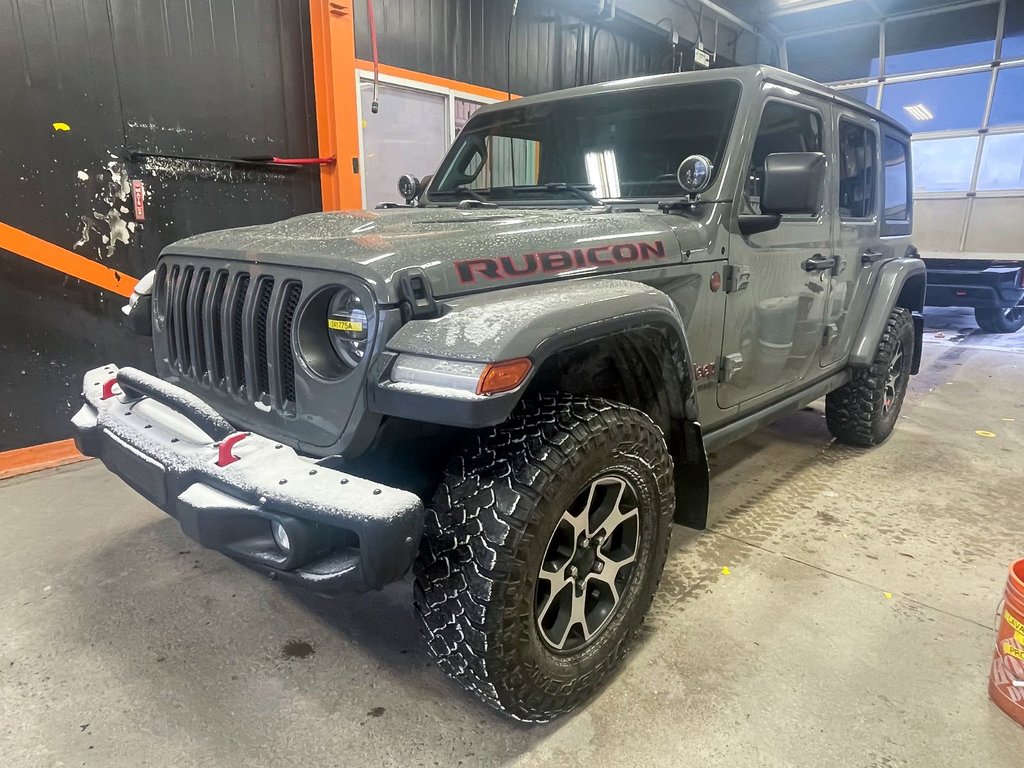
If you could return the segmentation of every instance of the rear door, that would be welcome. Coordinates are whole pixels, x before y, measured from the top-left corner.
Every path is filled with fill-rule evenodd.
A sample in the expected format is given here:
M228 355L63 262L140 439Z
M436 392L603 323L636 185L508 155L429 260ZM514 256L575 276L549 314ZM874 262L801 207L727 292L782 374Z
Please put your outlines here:
M879 207L879 191L882 178L878 124L854 111L835 104L832 109L837 148L837 160L830 178L834 193L838 195L835 220L835 243L834 252L837 262L831 281L821 366L828 366L841 361L848 355L862 319L879 259L883 256Z
M831 255L832 219L831 195L827 194L821 211L813 215L786 215L777 229L752 235L733 234L730 244L730 263L734 271L750 272L747 287L732 291L727 296L723 359L718 398L720 407L731 407L763 395L779 396L800 386L811 370L817 371L831 273L814 267L807 261ZM742 200L733 209L740 213L758 213L766 157L771 154L789 152L822 152L831 157L831 116L827 105L787 89L786 98L771 97L765 102L749 162Z

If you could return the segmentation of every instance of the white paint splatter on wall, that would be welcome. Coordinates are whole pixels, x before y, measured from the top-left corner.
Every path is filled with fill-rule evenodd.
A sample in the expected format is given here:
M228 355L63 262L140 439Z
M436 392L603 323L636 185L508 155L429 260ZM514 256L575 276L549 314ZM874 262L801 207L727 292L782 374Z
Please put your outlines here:
M103 188L97 195L98 206L88 215L80 215L81 228L80 239L72 246L77 250L91 243L94 235L98 236L99 243L95 245L97 257L110 259L114 254L118 244L128 244L138 225L134 222L126 222L122 217L122 213L128 213L128 208L125 204L131 193L131 183L127 169L116 156L111 155L111 159L106 163L105 172L110 176L103 184ZM77 172L78 180L87 181L90 177L86 171L82 170ZM102 178L103 174L98 174L96 178Z

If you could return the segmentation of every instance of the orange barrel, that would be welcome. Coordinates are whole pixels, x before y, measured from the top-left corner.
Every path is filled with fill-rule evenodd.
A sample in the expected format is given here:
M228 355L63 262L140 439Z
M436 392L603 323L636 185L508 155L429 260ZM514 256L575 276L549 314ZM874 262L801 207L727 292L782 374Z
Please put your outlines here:
M1024 559L1020 559L1011 565L1003 605L999 615L995 651L990 674L989 693L994 702L1007 714L1024 726Z

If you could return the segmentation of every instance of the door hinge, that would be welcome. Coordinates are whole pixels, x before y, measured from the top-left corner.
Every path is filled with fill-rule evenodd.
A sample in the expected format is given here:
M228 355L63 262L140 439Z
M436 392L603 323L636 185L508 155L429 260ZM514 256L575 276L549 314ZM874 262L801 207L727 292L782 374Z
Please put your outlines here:
M739 353L733 353L723 357L719 370L719 383L727 383L731 381L737 373L741 371L743 367L743 356Z
M751 274L749 266L743 265L729 265L725 270L725 289L726 293L731 293L743 290L747 288L749 284Z

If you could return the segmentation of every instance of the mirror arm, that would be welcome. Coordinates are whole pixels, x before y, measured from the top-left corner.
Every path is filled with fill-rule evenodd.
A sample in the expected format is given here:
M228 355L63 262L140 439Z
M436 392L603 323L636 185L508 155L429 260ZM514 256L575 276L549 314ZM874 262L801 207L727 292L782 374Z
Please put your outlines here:
M778 214L742 214L738 216L738 221L740 233L744 235L751 235L776 229L780 226L782 217Z

